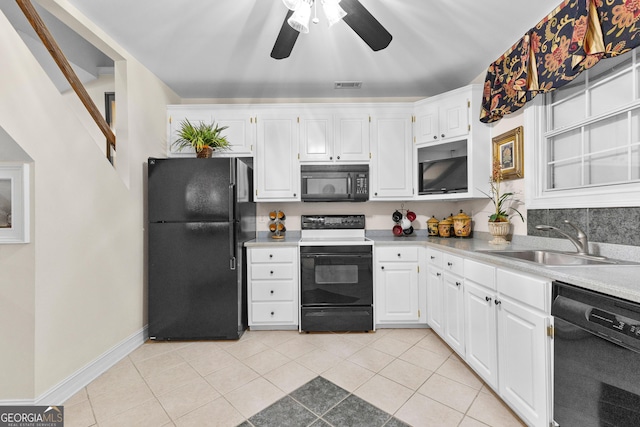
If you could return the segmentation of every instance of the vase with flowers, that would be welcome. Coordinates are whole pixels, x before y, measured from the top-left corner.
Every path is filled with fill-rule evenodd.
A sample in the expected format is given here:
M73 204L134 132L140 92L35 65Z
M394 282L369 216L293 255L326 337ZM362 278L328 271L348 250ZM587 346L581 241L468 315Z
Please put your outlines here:
M512 205L518 203L513 192L501 192L501 185L502 177L500 164L498 161L494 161L492 172L490 179L490 194L485 193L491 200L494 206L495 210L489 217L488 227L489 231L493 238L489 243L494 244L506 244L510 243L504 238L508 235L510 228L510 217L518 215L524 223L523 215Z

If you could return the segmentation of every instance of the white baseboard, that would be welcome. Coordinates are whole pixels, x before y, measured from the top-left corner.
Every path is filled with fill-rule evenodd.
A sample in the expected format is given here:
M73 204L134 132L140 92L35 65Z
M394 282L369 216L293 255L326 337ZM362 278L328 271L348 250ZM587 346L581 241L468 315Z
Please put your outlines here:
M97 358L62 381L40 396L32 400L24 399L0 400L0 406L8 406L61 405L71 397L125 357L141 345L147 340L148 336L147 325L107 351Z

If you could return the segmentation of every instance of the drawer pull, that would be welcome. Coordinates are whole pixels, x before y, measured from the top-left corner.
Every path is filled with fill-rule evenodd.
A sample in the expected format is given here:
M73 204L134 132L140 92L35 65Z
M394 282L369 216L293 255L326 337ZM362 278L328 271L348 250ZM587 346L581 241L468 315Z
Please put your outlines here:
M436 257L432 255L431 257L430 255L430 259L432 259L432 260L436 258Z
M381 266L381 269L384 270L384 266Z
M272 296L274 294L274 290L271 290L270 293Z
M453 266L453 263L451 262L447 262L448 267L449 266Z
M269 258L273 258L273 254L269 254Z
M485 299L488 303L489 302L493 299L491 297L487 296L486 295Z
M270 315L273 316L274 316L274 311L271 311Z
M495 300L494 302L496 306L501 304L501 301L499 300Z
M458 288L461 284L460 282L456 281L455 283Z
M400 259L401 255L399 252L397 255Z
M274 273L273 269L271 272L270 270L270 274L273 275Z
M442 274L438 272L437 274L436 272L436 276L440 277L441 275Z

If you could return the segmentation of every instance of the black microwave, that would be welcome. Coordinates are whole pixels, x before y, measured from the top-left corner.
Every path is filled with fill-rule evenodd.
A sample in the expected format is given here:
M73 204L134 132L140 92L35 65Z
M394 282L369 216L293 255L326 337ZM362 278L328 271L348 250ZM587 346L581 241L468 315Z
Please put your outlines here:
M363 202L369 199L369 165L301 165L301 200L305 202Z

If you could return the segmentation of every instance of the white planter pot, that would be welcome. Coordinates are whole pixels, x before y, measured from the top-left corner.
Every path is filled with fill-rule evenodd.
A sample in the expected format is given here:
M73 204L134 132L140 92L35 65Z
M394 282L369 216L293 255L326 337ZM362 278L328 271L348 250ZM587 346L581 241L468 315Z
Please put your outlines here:
M488 222L488 228L489 232L494 238L488 242L491 244L501 245L509 244L505 237L509 234L510 228L510 222Z

